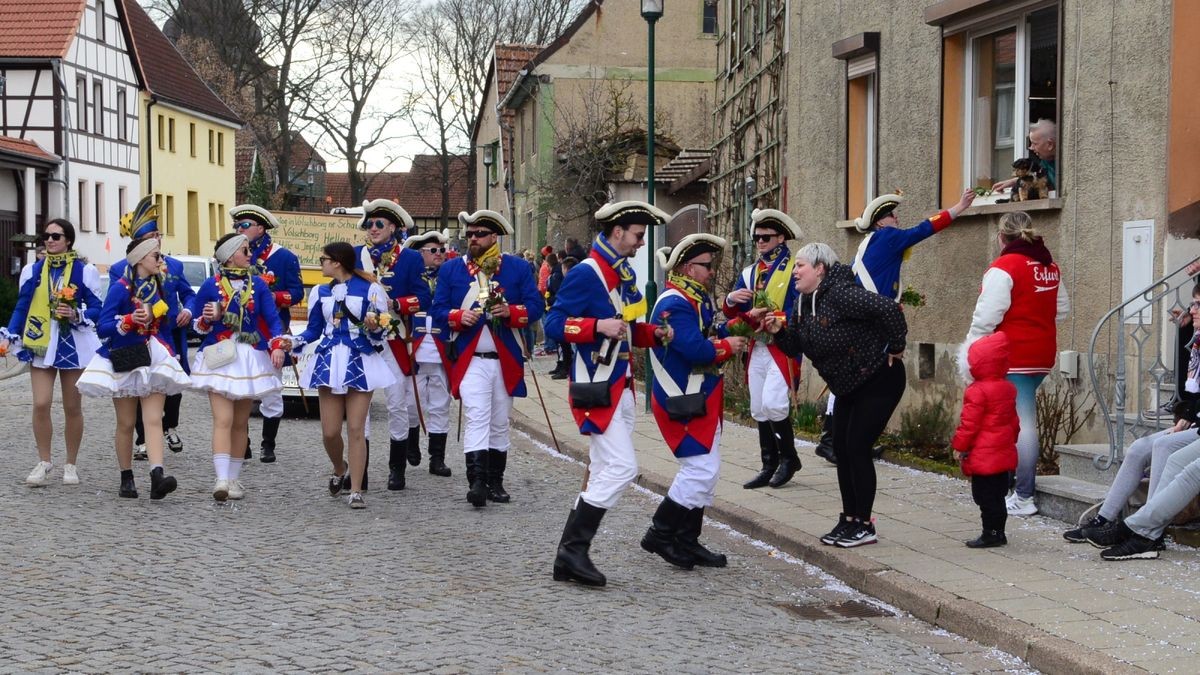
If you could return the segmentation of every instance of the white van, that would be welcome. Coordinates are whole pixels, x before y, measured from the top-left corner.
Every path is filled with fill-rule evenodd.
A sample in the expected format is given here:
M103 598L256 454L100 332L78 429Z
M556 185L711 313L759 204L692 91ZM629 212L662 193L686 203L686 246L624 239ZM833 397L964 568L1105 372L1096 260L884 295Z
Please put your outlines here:
M172 255L171 257L183 263L185 277L194 292L198 291L201 284L207 279L213 276L215 272L212 258L204 256L186 255ZM188 333L188 343L193 346L198 345L202 338L189 326Z

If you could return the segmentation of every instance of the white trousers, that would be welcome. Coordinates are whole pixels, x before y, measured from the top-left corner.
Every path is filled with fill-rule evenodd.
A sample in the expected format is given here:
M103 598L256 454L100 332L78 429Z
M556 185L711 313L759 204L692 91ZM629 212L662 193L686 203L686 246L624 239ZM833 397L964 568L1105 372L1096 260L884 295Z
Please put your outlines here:
M505 388L499 360L473 357L460 385L460 395L464 410L463 446L464 453L491 449L507 452L510 446L509 425L512 407L512 400Z
M259 401L259 410L263 418L278 418L282 416L284 411L284 404L281 390L277 389L269 393Z
M390 348L386 344L380 355L391 371L396 381L393 385L384 389L388 414L388 422L389 436L391 440L404 440L408 439L409 405L411 377L403 374ZM367 438L370 439L370 415L368 411L365 430Z
M604 434L590 434L589 475L586 488L579 497L594 507L612 509L623 492L638 476L637 461L632 438L635 423L634 400L632 391L625 387L613 417Z
M721 431L718 429L711 452L705 455L699 455L677 458L680 467L666 495L673 501L689 509L709 507L713 504L720 466L719 444Z
M451 400L446 373L442 363L419 362L417 366L416 381L416 393L419 397L420 407L420 415L418 414L417 399L412 395L413 389L410 382L408 407L409 411L409 429L417 428L423 415L426 433L449 433L449 414Z
M748 375L750 399L750 414L756 422L780 421L787 419L790 407L789 395L790 389L786 378L780 371L766 344L757 341L750 357Z

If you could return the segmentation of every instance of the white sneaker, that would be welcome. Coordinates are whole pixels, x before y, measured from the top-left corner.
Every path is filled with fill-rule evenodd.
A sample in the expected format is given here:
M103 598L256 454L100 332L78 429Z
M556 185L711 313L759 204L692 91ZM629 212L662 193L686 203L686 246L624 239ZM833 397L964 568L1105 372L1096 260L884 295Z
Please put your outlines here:
M1017 497L1015 491L1006 494L1005 500L1006 508L1011 508L1014 503L1014 501Z
M1013 516L1030 516L1039 513L1033 497L1023 498L1015 496L1013 500L1007 504L1007 514Z
M63 466L63 485L78 485L80 482L77 472L76 465L68 463Z
M244 486L240 482L240 480L230 480L228 483L228 499L233 500L240 500L244 498L245 494Z
M48 475L53 467L52 462L40 461L34 468L25 480L26 484L32 486L45 486L48 481Z
M183 443L176 429L172 428L166 431L164 435L165 441L167 446L170 451L177 453L183 451Z
M147 460L148 458L146 446L143 442L143 444L135 444L132 458L135 460Z
M230 491L230 481L223 479L217 479L214 485L212 494L214 499L219 502L223 502L228 499Z

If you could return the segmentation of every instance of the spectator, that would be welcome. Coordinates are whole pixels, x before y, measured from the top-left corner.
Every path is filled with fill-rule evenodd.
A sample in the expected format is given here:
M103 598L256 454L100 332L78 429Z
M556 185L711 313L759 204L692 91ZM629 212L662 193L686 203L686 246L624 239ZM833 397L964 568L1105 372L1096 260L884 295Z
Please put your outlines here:
M565 257L575 258L577 262L582 261L588 254L580 244L578 239L572 237L566 239L566 244L563 252Z
M541 253L543 260L537 274L538 291L544 294L548 291L547 285L549 276L552 274L555 264L550 262L549 259L554 253L553 247L546 245L541 249Z
M548 283L551 306L556 297L566 275L579 261L575 258L566 256L552 274ZM565 379L570 376L571 362L573 352L572 347L568 342L558 343L558 362L551 374L551 379Z
M558 256L551 251L545 255L539 275L542 271L546 271L546 283L544 288L539 287L548 310L553 301L553 295L550 291L549 280L557 273L561 285L562 274L560 268ZM538 355L549 355L557 352L557 344L549 335L544 333L544 342ZM551 248L547 246L543 251Z
M1033 172L1037 175L1045 175L1049 190L1056 190L1057 180L1056 153L1057 146L1056 127L1055 122L1043 118L1030 127L1028 135L1030 153L1037 159ZM1018 178L1014 177L997 183L992 186L992 190L997 192L1011 188L1017 183Z

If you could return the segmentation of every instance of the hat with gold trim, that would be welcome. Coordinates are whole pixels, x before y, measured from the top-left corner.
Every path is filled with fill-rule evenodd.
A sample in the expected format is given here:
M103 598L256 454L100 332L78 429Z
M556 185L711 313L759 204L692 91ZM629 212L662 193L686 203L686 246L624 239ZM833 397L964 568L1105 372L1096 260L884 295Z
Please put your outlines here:
M157 206L154 202L152 196L148 195L140 200L133 210L121 216L119 232L120 236L135 239L139 239L147 235L158 231L157 214Z
M860 232L868 232L878 220L891 213L900 204L904 201L903 195L898 189L895 193L878 196L867 205L860 218L855 219L855 228Z
M710 253L714 255L714 259L723 254L728 245L726 240L718 236L706 233L694 233L684 236L674 247L661 247L656 253L656 257L661 267L665 270L670 271L680 264L688 262L705 253Z
M671 217L665 212L646 202L630 200L605 204L595 212L594 217L601 228L613 226L646 225L662 225L670 221Z
M358 222L358 227L363 230L368 220L373 217L381 216L394 223L397 228L413 229L414 221L405 209L395 202L387 199L376 199L374 200L364 200L362 204L363 213Z
M271 212L259 206L252 204L243 204L232 207L228 214L235 223L242 220L251 220L261 225L266 229L270 230L279 227L279 222Z
M420 234L410 236L404 241L404 246L409 248L418 249L422 248L426 243L436 242L442 245L448 244L450 229L440 231L430 230Z
M773 228L787 239L794 239L798 240L802 238L803 232L793 219L783 212L775 209L754 209L751 215L752 230L756 228Z
M459 223L465 228L473 225L485 227L498 235L512 235L514 231L511 225L504 216L497 212L489 210L479 210L470 214L464 211L458 214Z

